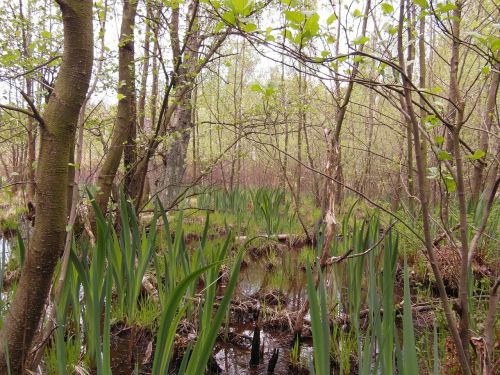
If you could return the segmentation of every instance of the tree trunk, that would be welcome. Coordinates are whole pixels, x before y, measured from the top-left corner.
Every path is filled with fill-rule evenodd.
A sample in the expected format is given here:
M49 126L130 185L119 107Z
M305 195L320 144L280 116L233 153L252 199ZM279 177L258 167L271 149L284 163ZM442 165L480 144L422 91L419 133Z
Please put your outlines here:
M186 167L186 158L192 124L191 98L195 80L200 68L204 64L199 61L199 51L201 46L200 29L198 22L198 5L197 1L192 1L189 6L186 23L192 26L186 39L185 48L180 46L179 39L179 8L174 9L172 15L172 21L170 25L170 35L172 42L172 51L173 61L176 66L174 79L176 90L176 94L173 100L176 105L171 105L169 109L172 114L165 114L165 133L169 138L167 142L166 149L162 154L164 161L164 167L159 178L158 194L163 205L167 208L175 204L181 189ZM218 48L217 44L211 49Z
M110 197L112 185L121 161L125 146L131 148L131 138L135 133L136 116L135 105L135 80L134 57L134 40L133 36L137 6L137 1L133 1L125 0L123 6L123 12L119 45L119 77L117 117L113 131L110 146L97 179L97 191L95 199L98 206L105 213L107 204ZM127 160L125 164L130 166L133 162L133 158L129 150L127 153Z
M497 95L500 79L500 63L496 63L494 68L491 72L491 80L488 92L486 107L482 124L481 125L479 140L479 149L487 153L489 146L489 132L493 131L495 133L492 129L493 121L495 114L495 110L497 103ZM473 172L472 183L472 198L474 202L477 202L483 189L484 179L484 172L486 168L486 163L482 162L476 161Z
M412 126L412 131L414 139L414 151L417 170L418 188L418 193L422 211L422 220L425 245L430 264L435 278L439 294L452 338L458 353L458 358L462 367L462 372L467 375L471 374L469 358L466 353L466 348L463 347L462 339L456 324L454 315L452 311L441 273L438 263L437 263L431 230L431 219L426 188L426 184L425 155L422 154L421 149L419 124L413 107L411 83L406 75L403 75L403 92L406 105L406 110ZM404 73L406 64L403 52L403 36L404 10L405 0L400 0L400 9L397 38L398 48L398 58L400 70Z
M80 109L88 89L91 73L93 56L92 0L59 0L59 4L63 15L64 35L64 47L63 60L55 86L43 116L44 124L42 128L36 180L37 193L36 197L37 217L31 247L27 253L18 287L0 334L0 373L7 373L7 354L10 364L11 374L22 374L24 363L40 320L51 283L54 268L63 249L66 230L68 165L70 150L75 140L75 130Z
M336 114L335 121L335 129L325 129L325 136L327 140L327 153L325 171L325 175L331 177L326 181L325 188L325 205L323 214L323 218L325 225L323 246L319 261L322 271L326 266L326 262L330 253L337 225L336 215L341 196L341 185L337 181L342 182L340 137L340 133L345 117L348 105L350 101L355 79L358 72L359 62L354 62L353 67L348 86ZM294 328L294 337L300 337L300 334L305 316L309 309L309 300L306 300L300 310ZM371 10L371 0L367 0L364 12L364 18L362 22L362 36L366 35L367 24L368 16ZM337 93L340 93L340 87L338 83L337 89ZM359 51L363 51L363 45L360 45Z
M190 101L186 99L183 104L178 106L172 118L171 126L166 133L170 135L170 142L163 154L164 162L164 167L160 179L160 184L159 197L164 207L169 208L177 203L176 201L180 193L186 168L186 158L192 124Z
M145 36L143 50L144 48L143 66L138 104L137 112L138 114L138 129L143 132L145 124L145 111L147 91L147 82L149 74L150 51L151 33L151 20L153 16L152 5L150 2L146 1L147 12L146 19L147 17L146 23Z
M427 73L426 75L427 68L426 64L425 39L425 23L426 25L425 17L421 17L419 21L419 28L420 26L418 41L419 63L419 87L423 88L427 86ZM428 148L426 139L423 137L421 141L421 150L423 165L424 170L427 170L427 148ZM424 99L421 95L419 98L420 108L420 122L423 127L425 120L424 120L428 113L425 108L425 103ZM430 190L430 184L426 179L424 188L426 196L430 199L431 195Z
M28 201L33 202L35 197L35 168L34 164L36 160L36 145L37 125L32 117L28 117L27 122L27 157L25 161L25 178L28 182L27 187L27 197ZM19 0L19 15L24 24L21 30L22 34L23 55L27 60L30 56L29 49L29 45L31 41L31 31L28 25L29 25L23 11L23 1ZM34 83L32 78L28 76L25 80L26 82L26 95L32 100L34 100L33 94ZM28 1L27 18L31 18L31 5Z
M296 179L296 201L297 211L300 208L301 196L302 168L302 132L305 125L305 115L303 99L304 99L305 73L302 76L302 71L299 69L298 84L299 105L298 118L297 141L297 156Z

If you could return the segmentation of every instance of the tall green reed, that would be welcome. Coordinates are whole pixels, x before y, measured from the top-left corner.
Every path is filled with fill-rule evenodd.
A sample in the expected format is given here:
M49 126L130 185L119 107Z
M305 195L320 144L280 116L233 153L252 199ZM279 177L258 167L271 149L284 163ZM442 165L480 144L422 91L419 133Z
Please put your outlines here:
M396 321L396 309L394 295L399 242L398 236L392 228L380 234L380 221L376 215L360 223L354 219L350 224L350 214L343 219L340 236L344 252L351 252L345 264L333 264L334 271L338 276L343 270L347 273L345 283L347 299L347 311L351 324L350 331L344 333L341 329L335 326L330 334L329 327L325 327L321 311L328 303L322 301L323 277L319 272L320 281L315 291L310 269L307 273L308 293L311 305L310 313L313 335L314 357L314 370L316 374L327 375L330 370L326 365L327 355L318 345L326 345L324 333L328 332L333 340L327 347L338 346L330 352L340 358L333 358L340 366L341 373L348 371L349 365L344 359L342 350L346 350L358 357L358 373L365 375L376 373L391 374L397 372L404 374L418 374L419 370L412 316L412 308L407 265L404 266L403 309L403 320L402 329L398 328ZM345 341L354 333L356 346L353 354ZM402 348L400 348L398 336L402 332ZM342 277L334 277L335 282L342 282ZM360 324L362 315L364 324ZM322 327L321 332L317 327ZM344 305L340 302L340 308Z

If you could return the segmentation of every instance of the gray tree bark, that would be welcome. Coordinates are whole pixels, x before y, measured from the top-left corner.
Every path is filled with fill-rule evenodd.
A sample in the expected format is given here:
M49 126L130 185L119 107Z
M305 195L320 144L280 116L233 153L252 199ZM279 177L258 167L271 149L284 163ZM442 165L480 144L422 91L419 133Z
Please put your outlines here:
M184 103L177 108L173 116L167 132L171 136L167 142L166 149L162 152L163 160L163 167L160 175L157 181L158 195L160 200L165 208L175 205L179 196L183 189L183 181L186 169L186 159L190 138L192 126L192 121L190 101L187 98Z

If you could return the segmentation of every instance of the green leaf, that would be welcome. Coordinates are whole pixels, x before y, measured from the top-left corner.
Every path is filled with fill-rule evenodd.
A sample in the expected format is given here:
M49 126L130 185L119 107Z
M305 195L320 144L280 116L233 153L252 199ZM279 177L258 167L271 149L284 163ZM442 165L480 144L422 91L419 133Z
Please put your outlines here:
M439 177L439 169L436 167L430 167L428 168L427 169L428 173L427 178L430 179L435 179Z
M452 176L445 176L444 180L446 187L447 191L451 193L455 191L456 191L456 183Z
M370 40L370 38L366 36L361 36L353 41L354 44L357 45L362 45L366 43Z
M269 97L270 96L276 91L274 87L270 86L268 86L267 88L266 86L265 93L264 91L265 96Z
M242 28L242 30L249 33L254 31L257 30L257 25L256 25L252 23L246 23Z
M387 29L387 32L391 35L395 35L397 33L398 29L398 27L396 26L391 26L389 25Z
M258 83L255 83L250 86L250 89L255 92L262 92L263 90L262 86Z
M444 161L448 160L452 160L452 155L448 152L445 150L441 150L438 155L438 160Z
M424 9L427 9L429 6L429 2L428 4L427 0L413 0L413 4L414 3Z
M305 15L301 12L297 11L293 11L285 10L284 12L286 20L297 24L301 24L305 19Z
M253 1L249 0L227 0L226 5L233 11L235 15L240 15L247 16L251 11L253 7Z
M485 151L479 149L475 151L473 155L467 155L466 157L473 160L477 160L482 158L486 155Z
M156 349L153 364L152 372L155 374L165 373L173 342L173 335L174 334L181 314L176 314L178 308L182 299L183 298L188 287L201 275L206 271L215 266L215 264L209 264L209 265L196 270L184 278L175 288L169 296L165 307L160 318L159 329L156 341Z
M229 11L226 11L223 15L222 17L225 21L231 25L236 25L236 18L233 12Z
M481 69L481 73L486 75L490 73L490 68L489 66L485 66Z
M332 14L328 17L326 21L328 26L329 25L330 25L337 20L337 15L334 13Z
M427 116L422 119L425 127L428 130L432 129L435 127L440 125L441 123L437 116L433 114Z
M126 97L126 96L120 93L118 93L117 96L118 101L120 101Z
M307 20L304 26L303 31L305 35L309 38L311 38L317 35L319 30L319 16L317 13L313 13Z
M434 322L433 329L433 360L434 358L433 365L433 375L438 375L440 374L439 351L438 334L437 329L436 322Z
M221 21L219 22L218 23L215 28L215 32L217 33L221 31L225 26L225 23Z
M357 18L362 17L363 15L363 14L359 9L355 9L353 12L353 16Z
M387 3L382 3L381 6L382 11L384 15L387 15L394 12L394 8L391 4Z
M437 6L436 12L441 13L446 13L457 8L457 7L455 4L451 3L445 3L447 4L442 3L438 3Z
M50 31L44 30L40 33L40 34L42 38L48 39L49 38L53 35L52 34Z
M441 146L444 142L445 138L442 136L437 136L434 138L434 142L435 141L437 145Z

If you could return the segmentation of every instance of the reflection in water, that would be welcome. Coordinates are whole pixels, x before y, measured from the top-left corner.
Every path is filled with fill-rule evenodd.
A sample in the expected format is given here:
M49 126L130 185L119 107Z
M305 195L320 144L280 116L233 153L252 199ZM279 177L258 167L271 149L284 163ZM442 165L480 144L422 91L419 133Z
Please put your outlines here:
M278 292L287 299L287 308L290 312L299 310L307 293L305 286L305 271L299 257L301 251L293 250L287 252L275 260L276 264L272 264L267 257L262 257L252 261L247 267L241 270L236 294L236 298L252 297L259 292Z
M234 298L244 300L250 297L256 298L270 292L283 297L287 312L299 311L307 295L304 262L302 254L306 251L312 253L312 249L305 249L299 250L295 249L287 251L275 258L264 256L253 260L241 270L237 288ZM254 327L253 323L237 324L232 323L229 330L233 337L239 337L238 344L219 342L214 351L214 355L218 365L222 369L224 374L233 375L255 375L266 374L269 361L275 349L279 349L279 355L274 374L280 375L299 373L294 369L290 369L290 331L268 330L264 327L261 333L261 363L257 366L250 366L251 342ZM312 343L306 340L303 344L300 353L300 362L306 369L312 360Z
M216 347L214 355L219 367L223 370L224 374L237 375L258 375L267 373L267 367L270 359L273 353L273 349L279 348L280 352L274 374L279 375L294 373L289 367L290 349L290 336L285 332L263 330L261 333L261 342L263 346L263 358L258 366L250 366L250 339L253 334L252 325L248 324L246 325L239 325L231 327L230 332L237 335L248 339L248 345L220 344ZM307 367L312 359L312 348L310 342L305 342L302 347L300 359L300 362Z

